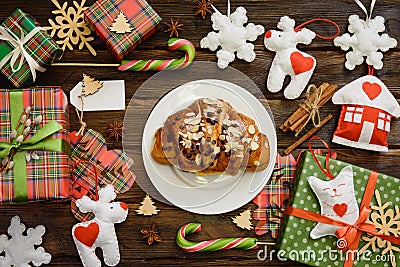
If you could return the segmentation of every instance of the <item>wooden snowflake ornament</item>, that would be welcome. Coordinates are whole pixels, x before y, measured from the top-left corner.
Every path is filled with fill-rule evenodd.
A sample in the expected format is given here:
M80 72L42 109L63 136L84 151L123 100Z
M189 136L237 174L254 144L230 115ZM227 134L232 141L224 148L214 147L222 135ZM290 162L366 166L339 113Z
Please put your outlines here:
M130 24L129 21L123 13L123 11L120 11L120 12L116 18L115 18L114 22L110 25L109 29L113 32L117 33L118 34L130 33L133 29Z
M253 229L253 228L251 220L251 210L247 210L234 217L232 217L232 221L239 227L243 229L249 230Z
M93 78L85 74L83 74L82 89L82 94L83 96L87 96L95 93L99 91L99 89L103 86L103 82L96 80Z
M39 266L43 264L49 264L51 260L51 255L45 251L43 247L38 247L42 242L42 237L45 232L45 228L43 225L39 225L34 228L27 228L26 235L22 235L26 229L25 225L21 223L19 216L15 216L11 219L11 223L7 231L11 238L4 234L0 236L0 253L5 253L5 256L0 256L0 266L30 266L29 263L32 262L34 266Z
M57 0L51 0L54 5L59 9L52 11L53 14L57 15L54 21L51 19L48 20L50 26L44 28L49 31L52 38L57 34L58 39L57 44L61 45L63 50L67 48L72 51L79 42L79 50L86 46L92 55L96 56L97 54L93 47L88 43L95 39L92 37L88 37L91 33L90 29L84 20L84 11L88 8L84 6L86 0L82 0L79 5L76 1L72 2L75 7L68 7L68 2L66 2L61 6Z
M136 211L138 215L150 216L153 215L158 214L159 211L152 200L149 195L146 195L146 196L141 203L141 204L137 210Z

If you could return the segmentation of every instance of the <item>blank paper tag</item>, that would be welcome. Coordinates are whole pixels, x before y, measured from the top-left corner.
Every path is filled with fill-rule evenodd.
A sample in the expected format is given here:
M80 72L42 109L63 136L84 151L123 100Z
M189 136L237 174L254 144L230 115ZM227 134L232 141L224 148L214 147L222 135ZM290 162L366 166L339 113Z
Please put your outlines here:
M84 104L84 111L94 111L117 110L125 110L125 87L124 80L113 80L111 81L104 81L103 86L99 91L92 95L86 96L87 97L82 96ZM82 103L78 96L80 96L82 92L82 82L79 82L70 92L70 103L80 111L82 107Z

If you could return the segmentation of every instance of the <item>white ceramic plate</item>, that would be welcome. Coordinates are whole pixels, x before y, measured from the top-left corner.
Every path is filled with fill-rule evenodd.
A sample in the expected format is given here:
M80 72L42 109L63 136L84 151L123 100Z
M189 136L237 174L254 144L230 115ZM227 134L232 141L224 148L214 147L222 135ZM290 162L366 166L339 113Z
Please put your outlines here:
M218 214L228 212L243 206L254 198L268 181L272 173L276 157L277 145L275 126L268 113L259 100L246 90L232 83L220 80L213 80L209 79L195 81L184 84L166 94L157 104L151 112L144 129L142 141L142 153L145 169L152 183L162 196L174 205L181 208L195 213L206 214ZM220 98L230 103L235 110L254 119L261 132L267 135L270 147L270 165L262 172L242 172L238 176L210 175L199 177L193 174L188 174L178 170L174 167L160 164L154 161L151 156L153 136L157 129L163 125L168 116L190 105L195 99L206 98Z

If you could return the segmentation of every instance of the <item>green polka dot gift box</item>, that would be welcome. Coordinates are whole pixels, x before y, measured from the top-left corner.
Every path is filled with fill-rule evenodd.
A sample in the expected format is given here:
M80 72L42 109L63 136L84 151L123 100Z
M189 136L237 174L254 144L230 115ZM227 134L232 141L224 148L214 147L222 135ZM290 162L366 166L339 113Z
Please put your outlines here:
M315 155L307 151L302 156L297 168L295 181L289 206L285 215L277 243L277 255L279 259L297 261L308 265L329 267L338 266L395 266L400 263L400 245L397 244L400 236L400 179L370 171L338 160L330 159L327 166L325 156ZM364 222L359 224L375 233L373 234L355 230L351 227L335 226L331 221L343 221L350 225L357 225L361 217L364 218ZM304 213L328 218L330 224L318 222L298 213ZM360 207L367 206L369 201L371 212L367 209L361 208L365 215L361 216ZM339 239L334 235L338 233L345 233L344 237ZM345 248L351 244L356 244L354 250ZM351 231L358 234L352 235ZM319 161L318 165L315 159Z

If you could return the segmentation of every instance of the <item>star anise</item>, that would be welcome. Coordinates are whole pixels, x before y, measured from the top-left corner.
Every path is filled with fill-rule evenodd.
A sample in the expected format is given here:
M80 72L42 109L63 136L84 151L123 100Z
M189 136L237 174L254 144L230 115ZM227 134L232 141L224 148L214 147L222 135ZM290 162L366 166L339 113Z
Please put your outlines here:
M195 15L201 14L199 15L201 15L204 20L207 14L208 13L212 14L211 5L212 7L213 1L203 0L197 0L195 1L196 5L194 8L197 9Z
M161 242L161 238L159 235L158 230L156 227L155 221L154 223L153 221L151 228L143 229L142 228L141 233L145 236L142 238L146 239L147 237L147 241L148 245L152 245L154 241L159 242Z
M179 35L178 31L184 30L183 29L183 24L179 24L179 20L178 20L175 22L174 22L171 17L170 22L171 23L164 23L166 24L168 28L165 32L167 33L170 32L170 36L168 37L176 36L174 37L179 37Z
M110 140L113 139L117 142L119 142L120 138L122 138L123 121L116 121L108 125L108 127L106 131L109 134L109 138Z

